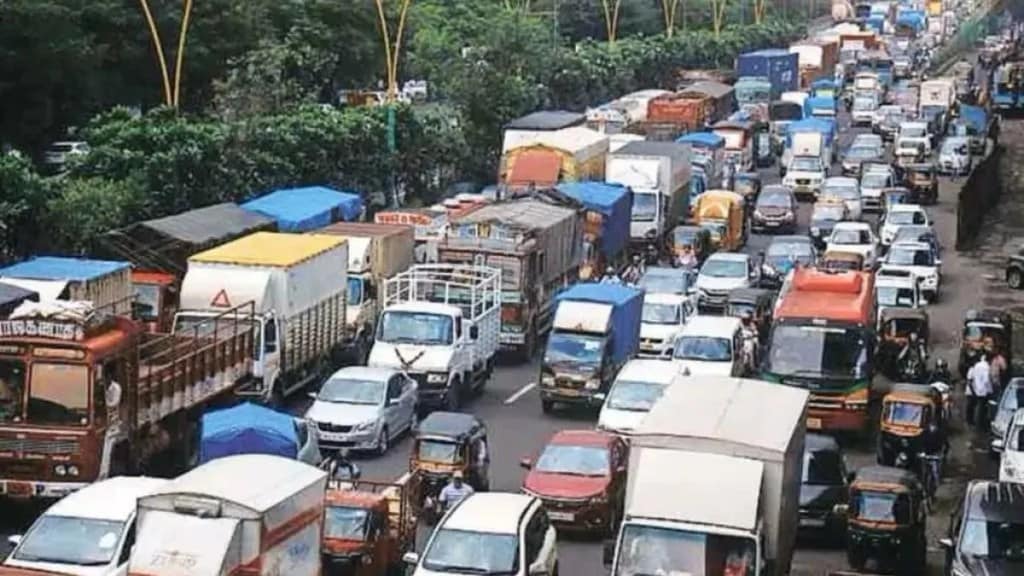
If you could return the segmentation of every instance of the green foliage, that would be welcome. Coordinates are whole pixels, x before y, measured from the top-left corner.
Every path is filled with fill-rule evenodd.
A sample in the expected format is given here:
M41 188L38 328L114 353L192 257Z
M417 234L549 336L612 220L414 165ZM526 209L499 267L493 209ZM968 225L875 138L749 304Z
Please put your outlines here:
M9 258L15 254L26 253L31 247L40 230L38 221L50 189L46 181L34 171L30 162L19 154L0 154L0 260Z
M46 202L45 210L46 228L49 232L45 240L45 248L56 247L66 254L86 256L93 247L93 242L103 233L134 219L137 215L143 212L146 201L144 189L136 179L114 180L97 177L63 179L56 183L57 193Z

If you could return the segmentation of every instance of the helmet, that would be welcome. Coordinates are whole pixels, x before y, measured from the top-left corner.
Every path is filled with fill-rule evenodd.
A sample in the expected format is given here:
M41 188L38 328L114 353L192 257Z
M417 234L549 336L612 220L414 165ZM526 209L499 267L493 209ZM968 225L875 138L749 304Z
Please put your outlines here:
M938 358L936 361L936 369L941 370L943 370L948 369L948 365L946 361L942 358Z

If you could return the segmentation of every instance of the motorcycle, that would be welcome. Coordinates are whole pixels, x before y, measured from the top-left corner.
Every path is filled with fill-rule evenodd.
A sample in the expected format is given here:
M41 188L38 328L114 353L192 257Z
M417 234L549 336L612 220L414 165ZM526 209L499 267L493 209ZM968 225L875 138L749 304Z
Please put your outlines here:
M742 339L742 354L744 367L747 374L752 374L756 372L758 362L757 358L758 352L758 341L756 332L744 331Z
M903 359L900 363L898 372L900 376L901 381L908 383L921 383L926 378L924 364L922 360L914 354L908 354L907 358Z

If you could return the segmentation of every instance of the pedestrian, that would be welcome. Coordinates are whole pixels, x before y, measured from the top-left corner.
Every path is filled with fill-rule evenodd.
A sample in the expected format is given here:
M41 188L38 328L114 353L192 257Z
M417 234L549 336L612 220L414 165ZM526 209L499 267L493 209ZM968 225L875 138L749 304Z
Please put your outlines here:
M1005 357L997 348L991 355L990 369L993 392L997 397L1001 393L1002 389L1006 382L1006 377L1008 373L1008 366Z
M972 427L983 429L987 418L987 403L993 392L991 374L991 370L988 353L984 352L976 363L968 370L965 393L967 398L966 415L967 424Z

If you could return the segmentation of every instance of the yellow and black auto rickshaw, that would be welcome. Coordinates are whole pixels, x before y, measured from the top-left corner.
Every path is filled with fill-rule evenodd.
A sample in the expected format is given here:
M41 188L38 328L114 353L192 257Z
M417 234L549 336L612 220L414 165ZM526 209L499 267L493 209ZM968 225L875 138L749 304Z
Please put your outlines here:
M850 488L850 504L837 506L838 511L847 513L847 558L851 567L862 572L868 559L875 559L883 570L904 576L921 575L926 567L926 524L927 512L923 487L914 474L906 470L882 466L869 466L859 470Z
M929 326L929 316L925 309L921 308L914 309L906 308L889 307L884 309L879 313L878 344L877 352L882 369L890 379L898 379L898 355L907 343L911 334L916 333L922 342L927 343L930 335Z
M934 425L940 434L946 434L948 424L944 419L943 397L939 391L927 384L893 384L889 393L884 396L880 416L879 436L877 452L877 460L880 465L895 466L916 471L920 469L918 456L925 451L924 441L925 433Z
M489 465L490 459L486 428L480 420L469 414L450 412L433 412L419 423L414 432L414 439L409 462L410 501L418 514L430 500L434 501L456 472L462 472L465 482L478 491L487 491L489 487Z
M712 242L711 233L708 229L697 226L680 225L674 228L670 238L670 244L668 252L672 255L672 262L674 266L688 268L699 268L705 260L714 250Z
M936 166L931 163L915 163L904 166L905 179L907 188L911 190L911 201L920 204L935 204L938 194L938 171Z

